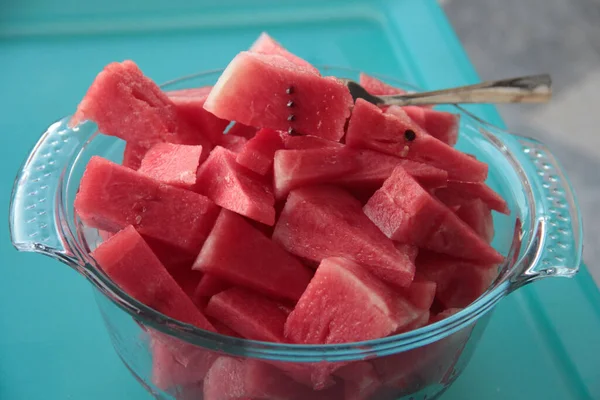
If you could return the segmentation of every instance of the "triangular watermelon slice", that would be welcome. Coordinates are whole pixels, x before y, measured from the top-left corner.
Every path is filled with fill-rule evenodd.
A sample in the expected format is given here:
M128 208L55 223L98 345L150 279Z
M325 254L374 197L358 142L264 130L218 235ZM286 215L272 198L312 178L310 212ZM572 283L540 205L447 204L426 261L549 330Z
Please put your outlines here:
M469 182L449 180L447 186L434 191L435 196L439 198L443 203L449 206L459 206L476 198L480 199L491 209L510 216L510 211L506 201L497 193L484 183L480 182Z
M494 232L493 217L490 208L480 199L475 199L461 205L456 212L457 216L473 229L482 239L489 243L493 240Z
M222 147L235 153L240 153L248 142L248 139L244 137L231 134L226 134L221 137L217 145Z
M503 256L482 239L466 224L447 207L432 196L424 189L402 168L398 166L382 187L372 196L364 207L364 212L389 238L402 243L413 244L434 251L486 264L496 264L503 261Z
M316 73L319 73L318 69L314 67L308 62L290 52L265 32L262 32L257 40L252 45L249 50L251 52L274 55L278 55L283 57L295 64L312 70Z
M450 179L472 181L476 182L485 180L488 172L488 165L481 162L451 147L430 135L409 118L400 107L392 106L384 113L376 106L362 99L358 99L353 110L348 126L346 137L347 146L371 149L395 156L429 164L433 166L447 171Z
M257 132L255 136L249 140L242 150L238 154L236 159L239 164L261 175L267 175L272 169L274 156L276 151L282 149L284 145L282 136L288 134L265 128Z
M414 266L408 255L395 248L393 242L384 235L362 212L360 202L342 189L330 186L319 186L317 187L306 187L292 191L289 196L273 233L273 240L292 253L305 259L317 262L329 257L344 257L362 264L378 277L398 286L405 287L413 280Z
M321 77L309 68L296 65L282 56L261 54L241 51L229 64L213 88L204 106L209 111L221 118L237 121L247 125L265 127L277 130L290 131L302 134L309 134L332 140L339 141L344 134L344 127L353 103L352 98L346 86L334 77Z
M98 74L79 106L70 123L73 126L86 120L94 121L98 126L99 131L105 134L118 137L128 142L134 142L146 149L159 142L202 145L206 149L210 149L212 145L210 140L206 137L180 115L175 105L163 91L151 80L144 75L134 62L127 60L121 63L112 63L106 66L103 71Z
M298 300L308 284L312 276L311 271L289 254L238 215L227 210L222 210L212 230L195 263L193 268L225 279L233 284L250 288L270 296L294 301Z
M410 118L422 128L430 135L451 146L455 145L458 139L459 124L460 120L460 115L418 106L406 106L402 108Z
M90 160L83 175L74 204L75 210L83 222L88 226L114 232L132 224L143 236L158 240L192 254L198 253L220 210L211 200L197 193L161 183L132 170L97 156L93 156Z
M131 226L127 226L98 247L91 254L102 269L113 281L131 296L142 303L174 319L211 331L216 331L205 317L196 307L191 300L178 285L138 232Z
M245 338L253 340L281 343L285 341L283 331L288 314L283 311L278 303L252 291L244 288L234 287L221 292L211 297L205 311L206 315L218 320Z
M412 304L358 264L343 258L326 258L320 264L313 278L292 312L289 316L285 325L285 335L292 343L309 344L330 344L369 340L384 337L411 323L419 314Z
M359 167L359 163L353 151L344 146L336 147L326 147L317 149L299 150L280 150L275 153L274 170L274 178L276 198L279 199L285 198L290 191L300 187L335 182L336 178L340 178L353 172Z
M370 197L374 191L381 187L383 183L391 174L395 167L400 165L424 187L428 189L442 187L446 185L448 175L446 171L434 167L430 165L396 157L370 150L361 149L357 149L351 157L358 163L358 168L353 171L348 173L336 180L336 183L347 188L352 191L359 194L361 198L366 196Z
M210 85L205 87L178 90L165 92L168 97L174 104L181 117L184 118L193 126L213 143L217 143L224 130L228 125L230 121L221 119L208 112L203 108L205 101L209 94L212 88Z
M274 225L275 219L274 198L270 187L265 178L236 163L236 154L222 147L218 146L213 149L208 158L198 170L197 175L196 191L206 196L222 207L268 225Z
M496 265L477 264L443 255L425 251L421 251L418 256L416 262L418 271L427 279L437 284L436 295L437 299L443 304L445 308L463 308L469 305L485 292L498 274Z
M144 157L138 170L141 173L149 177L168 184L186 189L193 189L196 183L196 174L200 164L201 156L203 151L202 146L196 145L181 145L169 143L157 143L148 150Z

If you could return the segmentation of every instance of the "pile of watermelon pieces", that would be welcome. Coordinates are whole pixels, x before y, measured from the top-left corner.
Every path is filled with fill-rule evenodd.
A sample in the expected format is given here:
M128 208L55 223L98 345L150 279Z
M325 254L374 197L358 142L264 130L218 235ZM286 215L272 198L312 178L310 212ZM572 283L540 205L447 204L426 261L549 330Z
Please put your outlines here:
M91 254L103 271L131 296L166 315L199 328L239 338L289 344L336 344L376 339L409 331L439 320L466 307L488 288L504 258L490 244L494 234L492 211L509 214L506 202L486 184L488 165L456 149L460 116L428 107L378 107L360 98L354 102L346 86L334 77L328 77L263 33L250 49L235 56L214 86L164 92L131 61L110 64L99 73L70 122L95 121L100 132L126 141L122 165L97 156L89 161L74 205L81 222L100 231L106 240ZM367 398L398 380L385 374L389 366L366 362L322 367L238 359L198 350L153 332L154 382L160 389L186 388L209 399ZM359 83L374 95L403 92L363 73Z

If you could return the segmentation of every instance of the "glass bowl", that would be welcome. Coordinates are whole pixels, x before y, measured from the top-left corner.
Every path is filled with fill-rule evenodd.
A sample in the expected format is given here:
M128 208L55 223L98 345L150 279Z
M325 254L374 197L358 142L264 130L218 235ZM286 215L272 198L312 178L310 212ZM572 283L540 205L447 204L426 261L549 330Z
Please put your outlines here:
M14 185L10 214L11 241L18 250L38 252L59 260L78 271L93 285L98 305L116 352L137 380L158 399L231 399L235 398L288 399L394 399L399 398L430 399L440 395L462 372L486 326L492 310L503 297L524 285L544 277L571 277L578 271L582 252L582 223L575 195L562 168L546 146L540 142L504 131L481 120L458 106L448 106L448 110L462 114L458 148L489 164L488 184L506 199L512 212L510 216L494 214L495 238L492 245L506 257L497 278L484 294L465 309L443 320L413 331L377 340L337 345L288 345L245 340L204 331L172 319L136 301L111 282L88 254L102 241L97 230L83 226L74 213L73 203L85 166L92 155L99 155L117 162L121 161L125 143L118 139L98 134L94 123L86 122L72 129L66 125L70 117L63 118L50 126L33 149L19 172ZM162 88L170 90L213 85L221 71L210 71L168 82ZM358 80L359 71L323 66L323 74ZM419 90L411 85L374 75L386 82L410 91Z

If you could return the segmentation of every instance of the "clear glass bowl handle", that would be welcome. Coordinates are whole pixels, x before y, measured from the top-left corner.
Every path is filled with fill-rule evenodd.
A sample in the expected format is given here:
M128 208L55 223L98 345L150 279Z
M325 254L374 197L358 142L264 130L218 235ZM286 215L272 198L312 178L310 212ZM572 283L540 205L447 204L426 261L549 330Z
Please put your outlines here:
M553 276L571 277L578 272L582 258L583 244L583 236L582 219L574 191L562 167L548 148L542 143L533 139L516 136L520 147L519 157L524 172L531 187L535 204L535 218L534 237L521 262L522 268L519 274L514 275L511 288L515 289L536 279ZM516 154L518 149L513 149Z
M13 188L10 206L10 230L12 243L18 250L42 253L58 259L68 264L73 265L75 261L74 255L70 253L69 247L60 222L61 216L57 215L58 205L62 200L61 195L62 180L64 176L64 170L70 159L81 147L81 138L88 139L90 135L78 135L80 129L71 129L67 126L68 118L64 118L51 125L39 140L22 166L17 175Z

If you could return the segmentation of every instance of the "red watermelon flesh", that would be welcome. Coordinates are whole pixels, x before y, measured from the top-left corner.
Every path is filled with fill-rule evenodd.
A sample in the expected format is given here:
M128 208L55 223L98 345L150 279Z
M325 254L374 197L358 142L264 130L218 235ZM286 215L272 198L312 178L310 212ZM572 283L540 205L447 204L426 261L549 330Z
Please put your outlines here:
M414 266L408 255L395 248L393 243L362 213L360 202L344 190L329 186L318 187L306 187L292 191L289 196L273 233L273 240L295 255L316 262L329 257L343 257L362 264L378 277L398 286L405 287L413 280Z
M417 308L423 310L429 310L434 300L436 292L436 283L425 279L417 275L409 287L403 289L401 293Z
M386 95L403 94L407 92L402 89L394 87L385 83L378 79L361 72L359 76L359 84L366 90L371 94L376 95Z
M265 178L242 166L237 163L235 153L222 147L218 146L213 149L208 158L198 170L197 175L196 191L205 195L223 208L230 210L267 225L273 225L275 221L275 210L274 206L275 200L270 186Z
M200 280L194 292L194 298L209 298L233 286L227 281L221 278L211 274L204 274Z
M144 157L138 170L141 173L149 177L168 184L186 189L193 189L196 182L196 175L200 162L203 149L202 146L186 145L181 145L169 143L157 143L148 150Z
M457 216L473 229L479 236L490 244L494 236L493 217L490 208L480 199L475 199L460 206L456 212Z
M354 152L344 146L339 147L328 147L316 149L298 150L280 150L275 153L274 166L274 178L276 199L280 199L285 198L290 191L296 188L334 182L336 178L340 178L354 171L360 166Z
M381 387L381 382L372 364L366 361L358 361L344 366L337 370L334 374L340 377L344 380L344 400L367 400Z
M348 126L346 137L347 146L370 149L395 156L429 164L440 169L447 171L449 179L459 179L473 181L482 181L486 179L488 170L487 164L481 162L451 147L428 134L408 117L401 107L392 106L384 113L376 106L362 99L358 99L353 110ZM406 134L407 130L414 132L414 140L409 140Z
M193 297L194 291L198 284L202 276L200 272L189 269L181 269L179 270L169 270L170 274L187 296L194 300ZM199 305L196 302L193 303L197 306Z
M142 160L149 149L133 142L127 142L125 146L123 157L122 165L131 169L136 170L140 168Z
M178 285L133 226L127 226L97 248L91 254L102 269L113 281L131 296L142 303L170 317L206 330L215 331L213 327Z
M164 184L130 169L111 162L100 157L95 156L90 159L80 183L74 206L81 220L88 226L114 232L132 224L143 236L161 241L188 253L198 253L217 216L220 209L206 197L190 191Z
M218 145L222 147L235 153L240 153L246 145L249 140L244 137L230 134L226 134L221 137L218 143Z
M416 106L406 106L402 108L411 119L432 136L449 145L454 146L458 139L458 129L459 127L460 115L428 108Z
M284 47L265 32L263 32L253 44L249 50L251 52L281 56L293 63L312 70L317 74L319 74L318 69L313 66L308 62L285 49Z
M431 252L421 251L418 256L416 263L418 271L427 279L437 283L436 296L444 306L446 308L464 308L474 301L486 291L498 274L496 265L481 265Z
M238 121L247 125L265 127L273 129L313 135L338 142L344 134L344 127L353 103L352 98L346 86L334 77L321 77L309 68L299 66L278 55L268 55L246 52L241 52L232 60L215 85L205 104L205 109L222 118Z
M479 198L491 209L510 216L510 210L505 200L497 193L484 183L480 182L469 182L449 180L447 187L434 191L435 195L443 202L449 206L460 205L470 201L475 198Z
M211 323L220 334L237 338L243 338L240 334L234 331L226 325L219 321L213 318L208 317L208 318Z
M317 397L309 389L293 381L276 368L263 362L252 359L241 360L223 356L215 361L204 380L204 400L236 400L245 399L278 400L300 400Z
M152 356L152 381L156 387L162 390L167 390L175 388L180 389L181 386L185 386L202 382L206 374L217 357L217 355L201 349L188 345L188 350L193 355L186 366L174 358L171 348L162 341L153 338L150 343Z
M313 278L285 323L285 337L294 343L307 344L324 344L343 343L381 338L394 332L415 320L419 313L409 302L357 263L340 257L323 259Z
M429 165L384 154L374 151L361 149L355 151L351 156L358 164L358 168L353 171L346 174L336 180L336 183L341 185L358 194L362 198L366 196L370 197L383 183L391 174L395 167L400 165L424 187L428 189L445 186L448 176L447 172Z
M503 261L503 256L482 239L466 224L448 208L432 196L425 190L402 168L398 166L382 187L372 196L364 207L364 213L390 238L398 242L412 244L437 252L467 259L486 264L496 264Z
M221 292L211 297L205 312L209 316L221 322L247 339L279 343L284 342L283 328L288 315L279 307L278 303L248 289L235 287Z
M418 247L413 245L406 244L395 242L394 245L398 251L399 250L402 253L407 255L410 261L414 264L415 261L418 254Z
M439 313L435 315L431 316L429 323L432 324L438 322L451 316L463 310L463 308L448 308Z
M194 265L194 269L220 277L238 286L244 286L273 297L295 301L299 299L312 277L311 271L289 254L238 215L223 209L209 237L205 243Z
M118 137L129 142L134 142L146 149L159 142L168 142L184 144L198 144L208 149L212 146L207 138L180 115L175 105L161 89L151 80L144 75L134 62L128 60L121 63L112 63L106 66L103 71L98 74L79 106L71 121L71 125L75 125L85 120L93 120L98 126L99 131L105 134Z
M250 139L255 136L259 129L255 127L246 125L236 122L231 126L226 135L230 135L242 137L248 139Z
M190 270L197 254L190 253L182 250L181 249L152 238L145 238L146 243L148 244L154 253L169 272L175 272L187 270Z
M284 137L285 149L290 150L301 150L314 149L328 147L339 147L343 146L343 144L329 140L323 139L319 137L313 136L296 136L288 135Z
M258 131L254 137L250 139L237 156L236 161L241 165L261 175L266 175L272 169L275 152L283 148L284 146L282 135L283 133L266 128Z
M228 125L230 121L221 119L203 109L204 103L212 88L211 86L171 91L165 93L174 104L180 115L184 118L194 127L213 143L217 143L224 130Z

